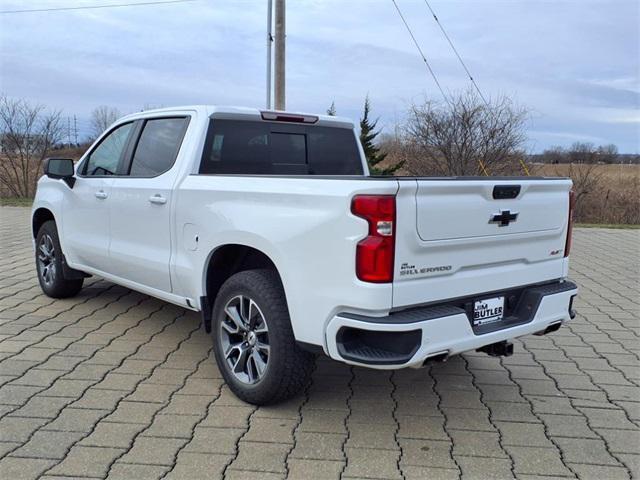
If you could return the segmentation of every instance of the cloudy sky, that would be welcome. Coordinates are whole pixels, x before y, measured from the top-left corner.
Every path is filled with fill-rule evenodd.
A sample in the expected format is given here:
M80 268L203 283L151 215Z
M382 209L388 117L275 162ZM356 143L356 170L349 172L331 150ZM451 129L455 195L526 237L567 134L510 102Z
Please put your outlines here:
M207 103L264 107L265 99L265 54L266 0L197 0L187 3L49 12L0 13L0 92L64 110L65 115L77 115L81 132L86 132L91 109L104 103L125 112L138 111L144 106ZM537 152L551 145L568 145L575 141L617 144L621 152L640 153L640 2L636 0L430 0L433 7L486 96L507 94L532 111L529 127L530 149ZM339 114L357 118L365 95L369 94L381 126L388 130L402 120L409 103L440 97L390 0L287 0L287 109L323 113L334 100ZM467 78L422 0L397 0L444 88L452 92L468 87ZM0 0L0 11L42 8L90 6L142 2L146 0Z

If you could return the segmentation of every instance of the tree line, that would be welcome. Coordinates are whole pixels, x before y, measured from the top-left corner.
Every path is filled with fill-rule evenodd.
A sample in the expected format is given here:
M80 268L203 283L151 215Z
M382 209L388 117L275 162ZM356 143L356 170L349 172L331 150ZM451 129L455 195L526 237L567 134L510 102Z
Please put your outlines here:
M23 99L15 99L0 94L0 195L22 198L30 198L35 194L36 182L42 173L43 161L55 151L72 147L64 142L66 128L61 110L49 109L41 104L35 104ZM122 115L116 108L105 106L99 106L91 113L89 137L80 145L75 145L71 148L84 148L94 140Z
M359 123L361 144L372 175L459 176L526 175L530 173L531 163L572 164L592 164L615 163L618 158L616 145L597 146L587 143L575 143L570 148L556 147L545 150L542 154L531 156L526 154L528 111L508 97L500 96L487 101L471 89L448 96L444 101L425 100L409 106L405 119L390 133L382 133L378 125L379 119L372 116L373 107L369 96L365 97ZM35 191L35 184L42 172L42 162L53 150L61 145L64 131L61 111L48 109L40 104L33 104L25 100L0 96L0 185L2 193L17 197L32 197ZM121 112L110 106L99 106L91 113L89 141L95 139L121 116ZM337 106L333 102L327 110L327 115L337 115Z

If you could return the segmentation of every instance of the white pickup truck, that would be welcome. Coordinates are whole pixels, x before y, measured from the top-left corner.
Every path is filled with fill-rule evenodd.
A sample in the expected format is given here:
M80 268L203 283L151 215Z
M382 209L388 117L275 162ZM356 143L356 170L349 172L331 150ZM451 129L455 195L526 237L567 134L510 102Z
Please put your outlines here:
M70 159L49 159L38 187L32 214L32 227L39 284L47 295L58 298L78 294L85 276L94 275L201 313L205 329L212 334L216 361L230 388L242 399L258 404L277 402L294 395L307 383L316 351L346 363L380 369L415 367L475 348L492 355L509 355L514 350L509 340L529 333L549 334L574 316L572 305L578 287L567 279L572 222L571 181L563 178L431 178L371 177L352 122L342 118L236 108L200 106L149 111L124 117L104 132L75 166Z

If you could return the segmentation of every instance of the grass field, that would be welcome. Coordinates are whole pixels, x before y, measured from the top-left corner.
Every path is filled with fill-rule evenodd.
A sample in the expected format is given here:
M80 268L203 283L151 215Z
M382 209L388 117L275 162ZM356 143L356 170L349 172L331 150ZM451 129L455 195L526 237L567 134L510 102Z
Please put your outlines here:
M616 164L610 165L599 165L593 166L596 172L604 176L607 182L625 182L631 180L640 181L640 165ZM584 169L585 165L553 164L534 164L530 166L532 174L550 176L565 176L569 175L571 167L575 169Z
M12 206L31 207L33 200L29 198L22 198L10 197L4 198L0 197L0 206Z
M636 225L640 224L640 165L615 164L611 165L571 165L567 164L553 165L532 165L532 173L537 175L554 176L570 176L574 182L574 188L579 195L579 199L576 209L576 219L578 223L593 224L625 224Z

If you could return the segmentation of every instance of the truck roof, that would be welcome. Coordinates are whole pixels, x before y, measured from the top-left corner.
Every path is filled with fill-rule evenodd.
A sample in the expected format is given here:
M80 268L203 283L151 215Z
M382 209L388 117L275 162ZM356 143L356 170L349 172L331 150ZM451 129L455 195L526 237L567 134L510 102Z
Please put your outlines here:
M143 118L151 115L162 114L168 114L189 111L195 111L205 116L215 116L220 118L235 119L249 119L262 120L262 112L267 111L285 115L308 116L313 116L318 118L318 123L327 126L332 126L346 128L354 128L354 122L347 117L333 116L322 114L303 112L270 110L247 107L212 105L185 105L147 110L128 115L122 118L127 119Z

